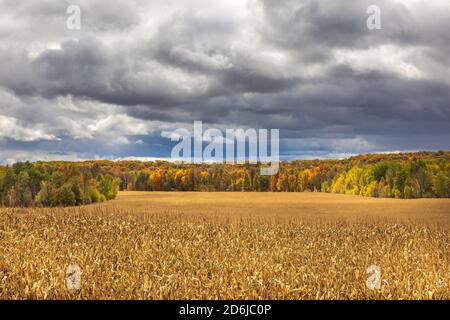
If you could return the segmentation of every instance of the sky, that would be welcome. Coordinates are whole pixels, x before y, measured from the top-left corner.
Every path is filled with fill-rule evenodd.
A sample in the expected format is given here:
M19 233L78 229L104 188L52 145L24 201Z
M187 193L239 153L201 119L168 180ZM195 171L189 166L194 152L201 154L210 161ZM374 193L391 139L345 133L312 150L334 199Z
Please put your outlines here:
M216 1L184 0L121 0L113 1L91 0L0 0L0 163L30 160L137 159L168 158L175 143L170 140L170 133L179 128L192 129L194 121L202 121L205 128L280 129L280 154L282 159L340 158L360 153L450 149L450 0L420 0L351 1L345 0L238 0ZM369 5L378 5L381 15L381 29L370 30L367 26ZM67 27L69 5L77 5L81 9L80 30L72 30Z

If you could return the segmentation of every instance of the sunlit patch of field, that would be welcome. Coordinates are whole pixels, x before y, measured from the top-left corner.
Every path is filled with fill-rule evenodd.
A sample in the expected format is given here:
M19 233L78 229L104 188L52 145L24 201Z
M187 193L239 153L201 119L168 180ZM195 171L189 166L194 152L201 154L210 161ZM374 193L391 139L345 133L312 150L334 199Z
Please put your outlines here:
M372 199L349 196L311 193L154 193L122 192L116 200L107 203L78 208L54 209L0 209L0 299L199 299L450 299L450 200L421 199L415 200ZM382 273L381 290L369 290L366 286L366 268L371 265L380 266ZM66 286L66 268L75 264L82 270L80 290L68 290Z

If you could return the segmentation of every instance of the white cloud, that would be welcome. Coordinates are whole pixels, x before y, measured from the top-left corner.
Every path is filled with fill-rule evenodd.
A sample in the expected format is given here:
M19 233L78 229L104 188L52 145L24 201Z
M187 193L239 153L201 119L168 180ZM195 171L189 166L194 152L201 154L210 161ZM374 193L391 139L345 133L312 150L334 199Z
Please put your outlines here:
M417 54L417 51L425 49L426 48L403 48L393 45L381 45L381 46L374 48L358 50L350 49L338 49L334 52L337 62L340 63L346 64L359 71L370 71L372 70L394 72L401 76L408 78L420 79L425 77L426 75L412 61L413 55Z
M28 142L40 140L61 140L54 135L46 133L44 130L36 128L29 128L22 126L18 120L14 118L2 115L0 115L0 137L5 138L9 138L17 141L21 141Z
M31 161L29 162L44 161L82 161L96 159L103 159L99 155L70 153L53 153L43 150L36 150L32 151L22 150L2 150L0 153L0 164L13 164L18 162Z
M130 156L128 157L118 157L114 158L114 161L140 161L144 162L155 161L166 161L171 162L175 161L170 158L160 157L144 157Z
M100 134L104 134L113 133L116 135L120 134L139 135L144 135L150 133L150 127L148 122L142 120L134 119L124 114L116 114L112 115L109 115L105 118L98 119L92 124L88 126L91 131Z
M128 138L123 136L121 136L117 137L114 141L112 141L113 143L124 144L130 144L130 142Z

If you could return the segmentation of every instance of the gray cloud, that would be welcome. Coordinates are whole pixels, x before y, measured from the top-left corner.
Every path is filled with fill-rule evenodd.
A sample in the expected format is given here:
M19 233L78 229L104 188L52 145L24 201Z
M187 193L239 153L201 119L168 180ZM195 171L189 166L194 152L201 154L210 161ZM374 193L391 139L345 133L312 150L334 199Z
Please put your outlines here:
M4 124L0 136L3 149L12 152L36 150L52 153L59 152L110 157L169 155L170 142L160 137L160 131L191 125L193 120L202 120L207 126L281 128L282 152L285 157L325 157L363 152L450 148L450 62L450 35L450 2L438 0L424 6L421 1L377 0L382 12L382 31L366 29L366 9L373 1L274 1L256 0L213 3L209 1L112 1L106 6L103 1L77 1L82 10L82 30L72 31L65 29L67 5L73 1L6 1L0 2L0 93L3 103L0 109L0 123Z

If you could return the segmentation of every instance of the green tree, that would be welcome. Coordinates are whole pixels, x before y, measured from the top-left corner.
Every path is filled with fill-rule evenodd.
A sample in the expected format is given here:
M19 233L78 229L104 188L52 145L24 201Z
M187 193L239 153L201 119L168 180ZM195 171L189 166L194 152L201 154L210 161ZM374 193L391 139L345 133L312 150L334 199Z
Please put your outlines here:
M96 189L89 189L89 195L90 203L95 203L100 202L101 196L100 192Z
M120 180L119 178L115 178L110 175L101 175L98 177L99 185L99 192L104 195L104 197L108 200L114 199L116 196L120 188Z
M394 179L394 188L401 191L405 189L405 185L407 178L408 174L407 173L404 169L402 169L398 171Z
M30 178L27 172L23 171L19 173L18 178L16 184L16 205L22 206L23 207L27 207L31 205L33 199L32 197L32 193L30 187Z
M434 177L432 185L433 183L432 189L434 193L437 197L443 198L449 196L449 176L442 172L440 172Z
M57 205L66 206L73 206L76 204L76 200L75 195L72 190L72 184L68 183L65 183L60 189L58 192L56 199Z
M411 187L412 186L406 185L404 189L404 193L403 194L405 199L410 199L414 198L413 191Z
M58 189L62 187L65 181L65 177L63 173L59 171L55 171L52 175L51 177L51 181L54 187Z
M1 195L3 200L6 201L8 200L6 199L10 189L16 184L16 176L12 168L7 168L5 173L1 181L0 190Z
M43 181L42 181L40 190L37 194L35 198L35 201L37 205L44 207L51 206L52 203L51 186L49 186L49 182Z

